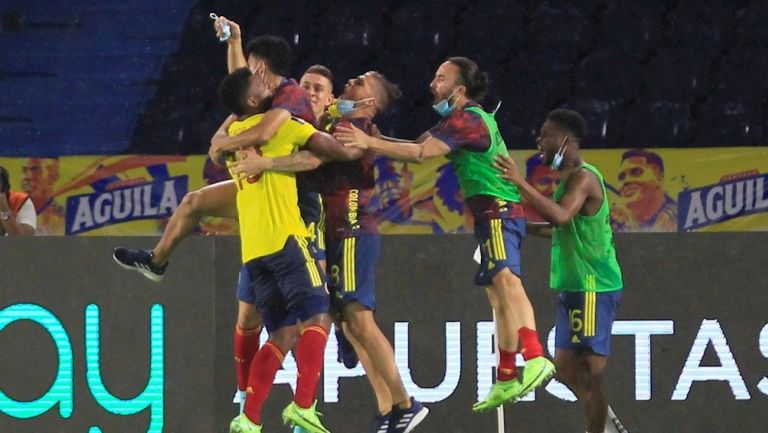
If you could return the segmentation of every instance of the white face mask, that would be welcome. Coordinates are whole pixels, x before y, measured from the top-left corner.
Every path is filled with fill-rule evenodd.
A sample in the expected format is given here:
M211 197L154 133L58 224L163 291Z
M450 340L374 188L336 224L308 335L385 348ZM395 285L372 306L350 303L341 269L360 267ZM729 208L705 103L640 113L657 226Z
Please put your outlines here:
M335 102L328 107L328 111L331 116L335 118L340 118L346 116L351 113L368 105L368 103L374 101L374 97L368 97L357 101L338 98Z
M561 166L564 159L564 153L567 148L566 141L569 139L567 135L562 141L557 152L554 156L550 168L554 170L558 170Z
M456 104L450 104L449 101L456 93L459 89L457 88L446 98L437 103L433 105L433 109L439 114L443 117L448 116L453 110Z

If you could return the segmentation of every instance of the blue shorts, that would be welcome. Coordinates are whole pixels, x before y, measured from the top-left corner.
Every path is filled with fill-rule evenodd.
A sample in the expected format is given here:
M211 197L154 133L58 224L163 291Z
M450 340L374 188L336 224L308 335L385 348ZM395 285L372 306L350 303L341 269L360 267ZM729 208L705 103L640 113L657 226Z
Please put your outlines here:
M298 206L303 220L311 234L310 242L315 248L311 252L313 257L317 260L325 260L324 221L325 217L320 193L318 192L317 177L316 173L310 172L301 172L297 177L298 199Z
M337 241L329 241L327 251L327 263L329 287L333 302L338 307L342 307L354 301L359 303L371 310L375 311L375 271L380 251L380 234L361 234L356 236L347 238Z
M238 300L254 306L255 300L254 294L251 287L250 288L251 282L250 276L247 265L243 264L240 269L238 279L237 292ZM290 326L297 323L298 319L294 313L289 313L289 316L282 320L280 326L276 327L272 329L278 329L285 326Z
M327 313L329 309L329 298L325 283L325 276L318 264L311 256L307 239L290 236L281 251L249 261L243 267L238 288L238 299L249 304L255 304L261 313L264 324L269 332L287 326L295 325L297 320L304 321L317 314Z
M311 236L308 241L312 247L310 251L314 259L319 261L326 260L326 246L324 230L324 220L316 223L314 222L309 224L308 226Z
M486 221L476 221L474 231L475 238L480 247L481 257L481 262L475 277L475 284L483 286L490 286L496 274L504 268L508 268L519 277L522 277L520 251L522 241L525 236L525 218L519 217L506 219L493 219Z
M610 344L612 327L622 293L622 289L608 292L560 292L556 322L556 329L555 348L577 351L590 350L596 354L606 356L610 355Z

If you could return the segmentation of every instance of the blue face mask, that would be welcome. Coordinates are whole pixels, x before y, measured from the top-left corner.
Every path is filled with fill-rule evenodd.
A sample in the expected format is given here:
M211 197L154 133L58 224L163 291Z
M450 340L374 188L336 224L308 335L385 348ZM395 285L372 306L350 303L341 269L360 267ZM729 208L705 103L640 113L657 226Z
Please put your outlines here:
M449 103L449 101L458 90L454 90L454 92L446 98L436 104L433 105L433 109L442 117L448 116L454 109L454 105Z
M550 164L550 168L554 170L558 170L561 166L564 159L564 153L567 147L565 144L568 139L567 135L562 141L557 153L554 155L552 163Z
M373 100L373 98L367 98L362 100L358 101L343 99L336 99L335 102L328 107L328 113L334 118L340 118L344 117L363 106L362 104L370 100ZM359 104L361 106L355 106Z

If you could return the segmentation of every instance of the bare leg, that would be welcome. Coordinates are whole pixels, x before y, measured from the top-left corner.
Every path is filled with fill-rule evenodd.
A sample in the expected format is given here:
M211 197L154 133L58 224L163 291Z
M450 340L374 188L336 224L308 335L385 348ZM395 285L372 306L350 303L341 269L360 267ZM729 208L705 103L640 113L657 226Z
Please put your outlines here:
M603 387L603 372L607 362L607 357L588 352L578 353L567 350L557 349L555 359L557 370L557 379L565 384L571 389L584 406L587 419L587 432L603 432L607 413L607 401Z
M403 408L410 408L410 397L405 389L394 359L394 351L391 345L379 328L373 317L373 312L357 302L352 302L344 307L344 315L351 337L357 340L371 362L370 368L385 382L393 403ZM379 401L380 396L376 395Z
M202 217L207 216L227 217L237 219L238 215L236 201L237 190L234 180L229 180L210 185L186 194L179 206L172 215L159 241L153 249L154 256L153 263L160 266L164 264L181 241L193 232L195 228L199 223Z
M353 346L366 373L369 382L374 392L377 402L377 406L379 413L383 415L389 413L394 403L388 386L382 377L376 372L371 359L365 350L357 339L353 337L347 325L343 322L344 331L345 335Z
M588 388L589 390L585 406L587 414L588 428L590 432L602 432L605 425L608 404L603 385L603 372L607 362L607 357L594 354L590 352L584 356L588 370Z
M503 269L494 277L492 286L487 289L488 300L496 312L498 339L499 347L506 351L516 351L518 346L518 328L523 327L536 330L533 308L526 294L521 279L508 269Z
M237 326L243 329L254 329L262 326L261 315L254 305L242 301L238 301L238 311Z
M295 325L284 327L270 333L268 341L271 341L281 349L285 354L294 348L299 337L299 327Z

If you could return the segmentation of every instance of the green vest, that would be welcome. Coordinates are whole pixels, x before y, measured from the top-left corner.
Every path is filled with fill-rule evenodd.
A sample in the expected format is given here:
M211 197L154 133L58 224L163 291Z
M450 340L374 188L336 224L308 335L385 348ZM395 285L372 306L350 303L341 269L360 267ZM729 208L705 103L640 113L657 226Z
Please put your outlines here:
M479 114L488 129L491 142L489 149L484 152L475 152L460 148L449 153L447 157L452 163L455 172L459 180L465 199L477 195L487 195L503 199L514 203L520 202L520 195L517 186L500 178L499 173L493 166L495 156L500 154L508 156L506 145L499 131L494 116L478 107L469 107L464 110Z
M610 209L603 177L596 167L583 162L580 167L594 173L600 182L603 193L602 205L594 216L575 215L566 225L553 228L550 276L551 287L558 291L587 292L605 292L623 289L621 270L617 261L610 221ZM559 201L565 192L567 182L561 182L554 194L555 201Z

